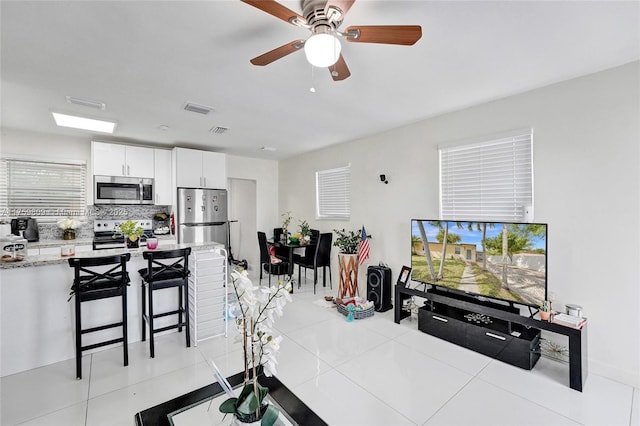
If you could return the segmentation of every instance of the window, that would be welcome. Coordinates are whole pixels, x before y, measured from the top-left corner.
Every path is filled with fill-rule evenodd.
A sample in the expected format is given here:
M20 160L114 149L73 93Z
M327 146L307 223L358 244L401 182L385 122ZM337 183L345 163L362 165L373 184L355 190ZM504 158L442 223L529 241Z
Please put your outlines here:
M62 162L55 160L48 160L25 158L3 157L0 162L0 216L5 217L22 216L55 217L84 215L86 206L86 164L82 162Z
M347 166L333 169L320 171L316 172L316 215L317 219L350 219L350 165Z
M533 199L532 129L525 129L477 141L439 146L440 170L440 198L441 218L449 220L458 219L515 222L522 221L532 221Z

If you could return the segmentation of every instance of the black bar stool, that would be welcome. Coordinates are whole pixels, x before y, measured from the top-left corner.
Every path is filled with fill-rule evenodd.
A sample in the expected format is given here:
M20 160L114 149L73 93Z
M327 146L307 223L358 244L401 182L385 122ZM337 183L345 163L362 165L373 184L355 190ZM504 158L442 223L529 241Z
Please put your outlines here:
M70 258L67 263L74 268L74 278L72 286L70 299L75 296L75 336L76 370L77 379L82 379L82 352L99 347L122 342L123 346L124 367L128 365L127 305L127 287L130 281L126 266L131 254L127 254L90 258ZM86 329L82 329L81 320L81 303L113 297L122 297L122 321ZM84 346L82 344L82 335L116 327L122 327L122 337ZM115 265L103 273L90 268L97 267L102 270L111 265Z
M143 251L143 256L148 262L147 268L139 270L142 280L142 336L141 340L146 341L145 321L149 328L150 355L153 359L155 355L154 344L154 334L160 332L175 328L180 332L185 326L186 346L190 347L188 279L190 272L188 268L188 258L192 248L159 251ZM153 302L153 291L178 287L178 309L167 312L154 313ZM154 327L154 319L171 315L178 315L177 323L159 328ZM145 301L148 296L148 303Z

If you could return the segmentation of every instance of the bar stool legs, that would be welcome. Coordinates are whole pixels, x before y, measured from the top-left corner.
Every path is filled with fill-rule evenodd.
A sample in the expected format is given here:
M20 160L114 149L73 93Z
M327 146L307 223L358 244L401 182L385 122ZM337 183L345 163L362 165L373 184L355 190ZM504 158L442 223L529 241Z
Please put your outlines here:
M121 342L123 347L123 365L128 366L127 300L127 287L130 280L126 269L126 265L131 255L127 254L94 258L69 258L69 265L74 268L74 279L70 296L74 298L75 324L76 379L82 379L82 352L88 350ZM121 300L122 316L121 321L84 329L82 327L82 303L120 296ZM83 346L81 337L86 334L118 327L122 327L122 337ZM102 272L106 266L112 266L108 271ZM92 267L101 267L97 270L89 268Z
M142 297L141 340L146 341L146 330L149 329L149 337L150 357L155 358L155 347L154 334L175 328L180 332L185 328L186 347L190 347L189 303L188 286L188 278L189 274L188 263L188 257L190 253L190 248L176 250L144 252L143 257L148 260L148 268L138 270L142 278ZM175 310L157 313L154 310L154 292L162 289L177 288L178 292L178 306ZM168 326L156 327L155 319L177 314L177 321Z

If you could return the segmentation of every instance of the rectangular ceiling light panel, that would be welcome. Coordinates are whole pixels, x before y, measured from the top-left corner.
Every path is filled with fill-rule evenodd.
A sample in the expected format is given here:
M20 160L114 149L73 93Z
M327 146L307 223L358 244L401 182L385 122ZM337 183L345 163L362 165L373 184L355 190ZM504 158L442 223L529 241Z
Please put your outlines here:
M59 126L106 133L113 133L116 125L115 122L106 121L58 113L52 112L56 124Z

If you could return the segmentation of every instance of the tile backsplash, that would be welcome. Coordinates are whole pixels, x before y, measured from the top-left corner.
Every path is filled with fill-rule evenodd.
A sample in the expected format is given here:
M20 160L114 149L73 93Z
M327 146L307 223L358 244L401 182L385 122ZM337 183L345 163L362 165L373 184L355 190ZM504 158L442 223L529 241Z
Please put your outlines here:
M154 205L101 205L97 206L88 206L87 211L87 216L83 217L74 217L82 222L82 225L76 229L76 239L93 239L93 226L94 220L107 219L120 219L124 220L131 219L152 219L156 213L165 213L170 214L171 210L171 206ZM45 240L62 239L63 235L63 230L58 228L55 223L38 223L38 227L41 241Z

